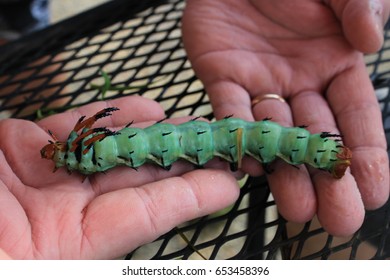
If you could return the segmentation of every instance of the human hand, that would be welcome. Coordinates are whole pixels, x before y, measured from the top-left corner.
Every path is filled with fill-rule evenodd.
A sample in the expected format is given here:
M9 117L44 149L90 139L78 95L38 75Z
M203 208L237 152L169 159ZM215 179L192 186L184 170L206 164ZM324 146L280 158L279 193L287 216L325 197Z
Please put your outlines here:
M61 140L65 140L81 115L89 116L104 108L114 106L122 108L112 116L99 120L99 125L120 129L132 120L136 122L144 122L160 120L164 117L163 111L156 102L135 96L104 102L98 102L64 113L49 117L37 123L22 120L10 119L0 121L0 229L0 257L5 258L1 248L12 258L21 259L108 259L118 257L145 243L152 241L182 222L211 213L229 205L237 198L239 191L235 178L226 171L207 169L193 171L191 164L175 163L169 173L156 166L144 165L136 171L126 167L118 167L109 171L105 174L97 174L89 177L82 183L82 176L75 174L69 175L63 167L53 174L53 162L41 159L39 151L49 140L48 128Z
M288 220L296 222L306 222L317 214L322 226L330 233L336 235L350 235L362 225L365 209L374 209L384 204L389 196L389 166L381 115L374 91L366 71L364 59L361 52L373 52L379 49L383 41L382 30L389 13L390 1L346 0L335 1L293 0L265 1L261 0L188 0L183 19L183 38L188 56L197 75L202 80L209 95L216 117L221 118L230 114L249 120L259 120L269 117L285 126L306 125L312 133L327 131L337 133L339 129L345 143L353 152L351 171L340 180L335 180L327 174L303 167L298 170L282 162L275 163L274 172L268 176L272 192L281 214ZM284 97L289 103L266 99L251 108L251 100L268 93L276 93ZM243 165L246 171L255 176L261 173L260 166L249 158Z

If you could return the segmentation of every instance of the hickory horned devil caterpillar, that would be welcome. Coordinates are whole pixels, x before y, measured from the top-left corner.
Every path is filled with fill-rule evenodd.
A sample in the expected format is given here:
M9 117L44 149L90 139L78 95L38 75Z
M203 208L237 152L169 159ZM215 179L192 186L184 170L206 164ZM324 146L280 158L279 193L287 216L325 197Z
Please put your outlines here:
M152 162L168 170L174 162L181 158L186 160L200 167L217 155L230 163L233 170L240 168L243 155L249 155L266 166L279 157L291 165L308 164L316 168L330 172L334 178L341 178L351 163L352 152L340 143L341 139L339 135L324 132L317 134L312 134L303 127L283 127L278 124L267 119L255 122L248 122L241 119L227 117L221 120L210 123L194 119L188 122L177 125L159 122L143 129L131 127L131 123L118 131L113 131L104 127L92 128L93 124L99 119L110 115L119 108L111 107L102 110L89 118L81 117L70 134L66 142L61 142L49 131L54 141L49 140L48 144L41 149L41 157L55 161L54 171L63 166L67 168L69 172L76 170L85 175L102 172L119 165L125 165L135 169L147 162Z

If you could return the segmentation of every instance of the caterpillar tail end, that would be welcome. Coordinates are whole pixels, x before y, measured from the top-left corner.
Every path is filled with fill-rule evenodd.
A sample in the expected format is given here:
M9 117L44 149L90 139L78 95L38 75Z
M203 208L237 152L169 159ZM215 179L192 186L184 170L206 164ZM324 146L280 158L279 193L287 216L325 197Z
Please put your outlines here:
M340 151L337 155L338 160L335 163L331 171L333 177L337 179L339 179L343 177L345 173L347 168L351 165L352 153L350 149L344 146L342 146L341 148L340 146Z

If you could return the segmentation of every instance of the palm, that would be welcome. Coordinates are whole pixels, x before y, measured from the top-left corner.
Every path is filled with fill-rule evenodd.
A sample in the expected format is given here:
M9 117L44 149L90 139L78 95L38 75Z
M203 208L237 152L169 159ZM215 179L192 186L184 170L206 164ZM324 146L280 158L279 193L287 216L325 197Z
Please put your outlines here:
M0 207L0 246L14 258L64 259L95 258L112 258L120 256L142 244L153 240L179 223L217 210L231 203L238 194L234 178L222 171L198 170L182 174L192 168L179 164L174 165L172 172L164 172L152 166L141 167L138 173L127 168L117 168L108 172L90 177L83 182L81 176L76 174L69 176L63 168L52 174L53 163L40 158L39 151L50 137L43 128L51 128L60 139L65 139L80 114L91 115L102 108L102 104L93 104L79 110L79 113L66 113L47 118L39 123L42 128L34 123L21 120L5 120L0 122L0 146L1 150L0 177L1 202ZM103 120L98 124L110 126L124 126L129 120L142 121L162 118L163 112L156 104L141 98L134 97L115 101L111 105L120 105L123 110L110 119ZM223 201L221 198L222 188L215 188L216 194L209 185L215 183L215 177L211 180L210 175L220 177L225 188ZM127 113L131 107L134 114L132 116ZM203 182L198 187L197 182Z
M259 94L263 94L265 90L283 93L284 98L289 98L303 91L313 91L324 93L326 88L335 76L351 66L363 63L362 56L349 45L343 36L341 29L333 13L326 7L316 1L301 3L302 7L295 7L293 18L285 16L289 11L283 12L282 8L289 9L282 0L279 5L268 1L259 1L258 10L248 1L219 1L218 5L214 5L215 10L206 5L195 4L192 10L189 9L185 17L184 36L189 56L195 69L207 87L212 87L221 82L233 82L239 84L253 97Z
M365 207L372 209L381 205L387 200L389 192L389 178L388 161L379 108L365 69L363 55L352 47L351 42L363 50L377 48L381 41L371 34L371 24L356 24L357 31L367 36L363 40L350 32L350 26L341 27L340 22L332 10L321 1L259 1L255 0L237 1L232 0L218 1L188 1L183 23L183 34L186 50L194 68L209 94L216 116L220 118L230 114L250 120L268 117L285 125L307 125L312 132L340 130L345 142L353 151L352 176L348 174L340 181L327 180L326 175L302 168L298 170L278 162L273 174L268 176L279 210L287 219L300 222L309 220L316 213L324 227L333 234L351 234L361 225ZM251 108L251 99L266 93L278 93L288 100L288 104L272 100L265 100ZM245 167L250 174L258 174L259 170L252 162L246 162Z

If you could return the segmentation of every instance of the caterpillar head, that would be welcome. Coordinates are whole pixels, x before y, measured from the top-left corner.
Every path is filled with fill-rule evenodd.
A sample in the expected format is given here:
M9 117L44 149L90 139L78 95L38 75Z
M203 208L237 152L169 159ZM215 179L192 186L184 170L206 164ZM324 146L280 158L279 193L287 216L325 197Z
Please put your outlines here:
M53 160L55 156L58 152L62 152L66 151L66 143L60 142L50 130L48 132L54 141L49 140L49 144L46 145L40 150L41 158Z
M344 146L343 146L339 148L341 149L337 155L337 160L333 166L331 170L332 176L335 178L339 179L343 177L347 168L351 165L352 153L350 149Z
M65 143L59 142L54 142L50 140L49 139L49 144L46 145L40 150L41 158L49 159L53 159L56 154L56 152L60 151L64 151L66 146L65 147Z

